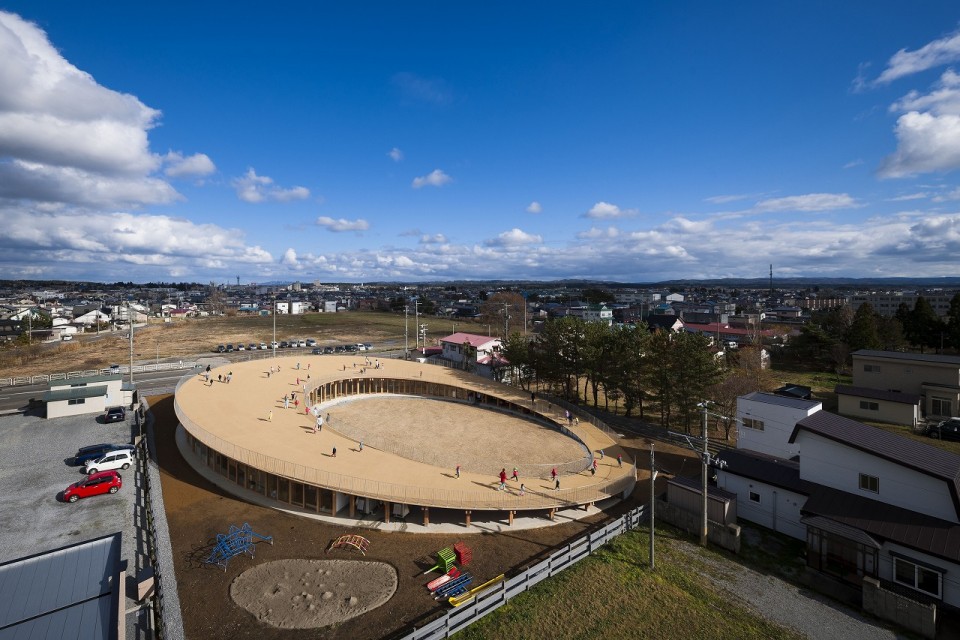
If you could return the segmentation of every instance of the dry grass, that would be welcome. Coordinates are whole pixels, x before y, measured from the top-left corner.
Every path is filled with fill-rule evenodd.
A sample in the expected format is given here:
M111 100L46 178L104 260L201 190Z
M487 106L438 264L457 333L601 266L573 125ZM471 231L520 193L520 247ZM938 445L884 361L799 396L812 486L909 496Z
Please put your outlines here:
M218 344L271 342L273 338L273 317L238 316L176 320L168 323L153 319L147 327L135 329L134 358L139 364L190 358L198 354L210 354ZM80 335L71 342L59 342L0 350L0 377L23 376L106 367L113 363L129 363L129 342L125 332ZM320 346L364 342L371 342L379 349L385 347L402 350L404 346L405 321L402 314L367 312L347 312L343 313L318 313L289 316L277 316L277 340L314 338ZM433 345L440 338L452 333L453 324L447 320L420 317L421 323L427 323L427 343ZM457 321L458 330L486 333L486 327ZM411 350L415 343L415 322L412 315L409 320L409 343Z

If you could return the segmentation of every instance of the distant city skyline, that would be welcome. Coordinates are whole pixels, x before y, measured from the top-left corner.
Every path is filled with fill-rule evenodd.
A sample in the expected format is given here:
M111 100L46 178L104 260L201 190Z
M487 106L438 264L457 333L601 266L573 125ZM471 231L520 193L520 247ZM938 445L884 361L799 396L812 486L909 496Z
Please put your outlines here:
M44 3L0 0L0 268L6 279L160 282L395 281L588 279L636 282L766 277L772 262L776 278L928 278L960 275L960 46L960 6L950 2L812 4L688 2L661 4L615 2L593 7L540 2L468 6L434 3L260 5L241 3Z

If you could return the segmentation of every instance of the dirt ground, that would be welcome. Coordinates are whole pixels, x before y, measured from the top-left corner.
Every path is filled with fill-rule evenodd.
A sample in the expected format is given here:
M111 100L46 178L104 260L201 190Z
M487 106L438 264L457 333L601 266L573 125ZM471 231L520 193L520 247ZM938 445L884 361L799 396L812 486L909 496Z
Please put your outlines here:
M365 560L385 562L397 570L398 589L386 604L340 624L321 629L280 629L261 622L230 598L230 585L242 572L258 564L285 559L356 559L356 555L340 550L324 553L332 540L340 535L357 532L349 527L300 518L240 501L207 482L184 461L173 440L176 426L172 395L149 398L156 420L157 443L163 491L175 559L175 569L187 638L275 639L292 640L311 638L340 639L362 639L400 636L443 612L446 606L433 601L424 586L430 577L421 574L433 565L436 551L463 539L474 552L470 569L477 579L484 581L502 573L510 574L541 559L590 530L602 525L608 516L602 513L587 519L539 529L493 534L416 534L370 530L362 532L371 542ZM258 544L255 559L243 555L231 561L227 570L202 564L218 533L225 533L231 524L240 525L248 522L256 533L274 537L274 545ZM699 466L689 451L657 443L657 469L696 476ZM633 497L608 512L614 516L645 501L649 494L648 475L642 471ZM642 438L626 438L621 441L631 455L642 457L648 449ZM662 473L657 479L657 492L665 490L666 478Z

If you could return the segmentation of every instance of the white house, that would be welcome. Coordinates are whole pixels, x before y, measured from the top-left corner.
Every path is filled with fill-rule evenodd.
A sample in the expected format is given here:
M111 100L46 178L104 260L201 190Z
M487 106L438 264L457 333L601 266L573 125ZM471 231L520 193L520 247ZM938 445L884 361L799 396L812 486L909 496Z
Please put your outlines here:
M605 305L592 305L583 310L582 317L586 322L600 322L605 324L608 326L612 326L613 320L613 310Z
M736 420L738 429L737 448L750 450L785 459L792 458L800 453L799 446L790 443L789 439L797 422L821 410L823 405L820 401L805 400L759 392L754 392L738 398Z
M500 338L457 332L441 339L442 357L447 360L457 364L466 365L476 365L480 363L489 362L489 358L499 352L502 344Z
M305 313L308 308L308 303L297 301L284 301L282 302L276 302L276 313L279 315L296 315Z

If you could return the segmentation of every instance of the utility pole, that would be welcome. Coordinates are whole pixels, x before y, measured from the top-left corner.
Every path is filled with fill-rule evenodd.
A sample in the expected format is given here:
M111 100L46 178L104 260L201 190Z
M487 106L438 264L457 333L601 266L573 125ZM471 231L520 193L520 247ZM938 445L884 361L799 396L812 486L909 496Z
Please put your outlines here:
M276 296L274 293L272 314L273 318L273 340L271 345L272 351L272 355L275 360L276 357L276 350L277 346L276 335L276 313L277 309Z
M505 302L504 307L505 329L503 338L505 341L509 334L509 304Z
M655 569L655 548L654 544L655 532L655 482L656 476L654 456L654 441L649 439L650 453L650 491L649 514L649 562L651 571Z
M419 298L415 298L414 302L415 304L415 326L418 327L418 330L416 338L416 349L419 350L419 307Z
M409 306L407 303L404 308L405 320L405 339L404 360L409 359L408 335L409 333L408 322L408 318Z
M132 388L133 385L134 350L134 326L130 303L129 299L127 302L129 328L130 350L130 362L129 381Z

